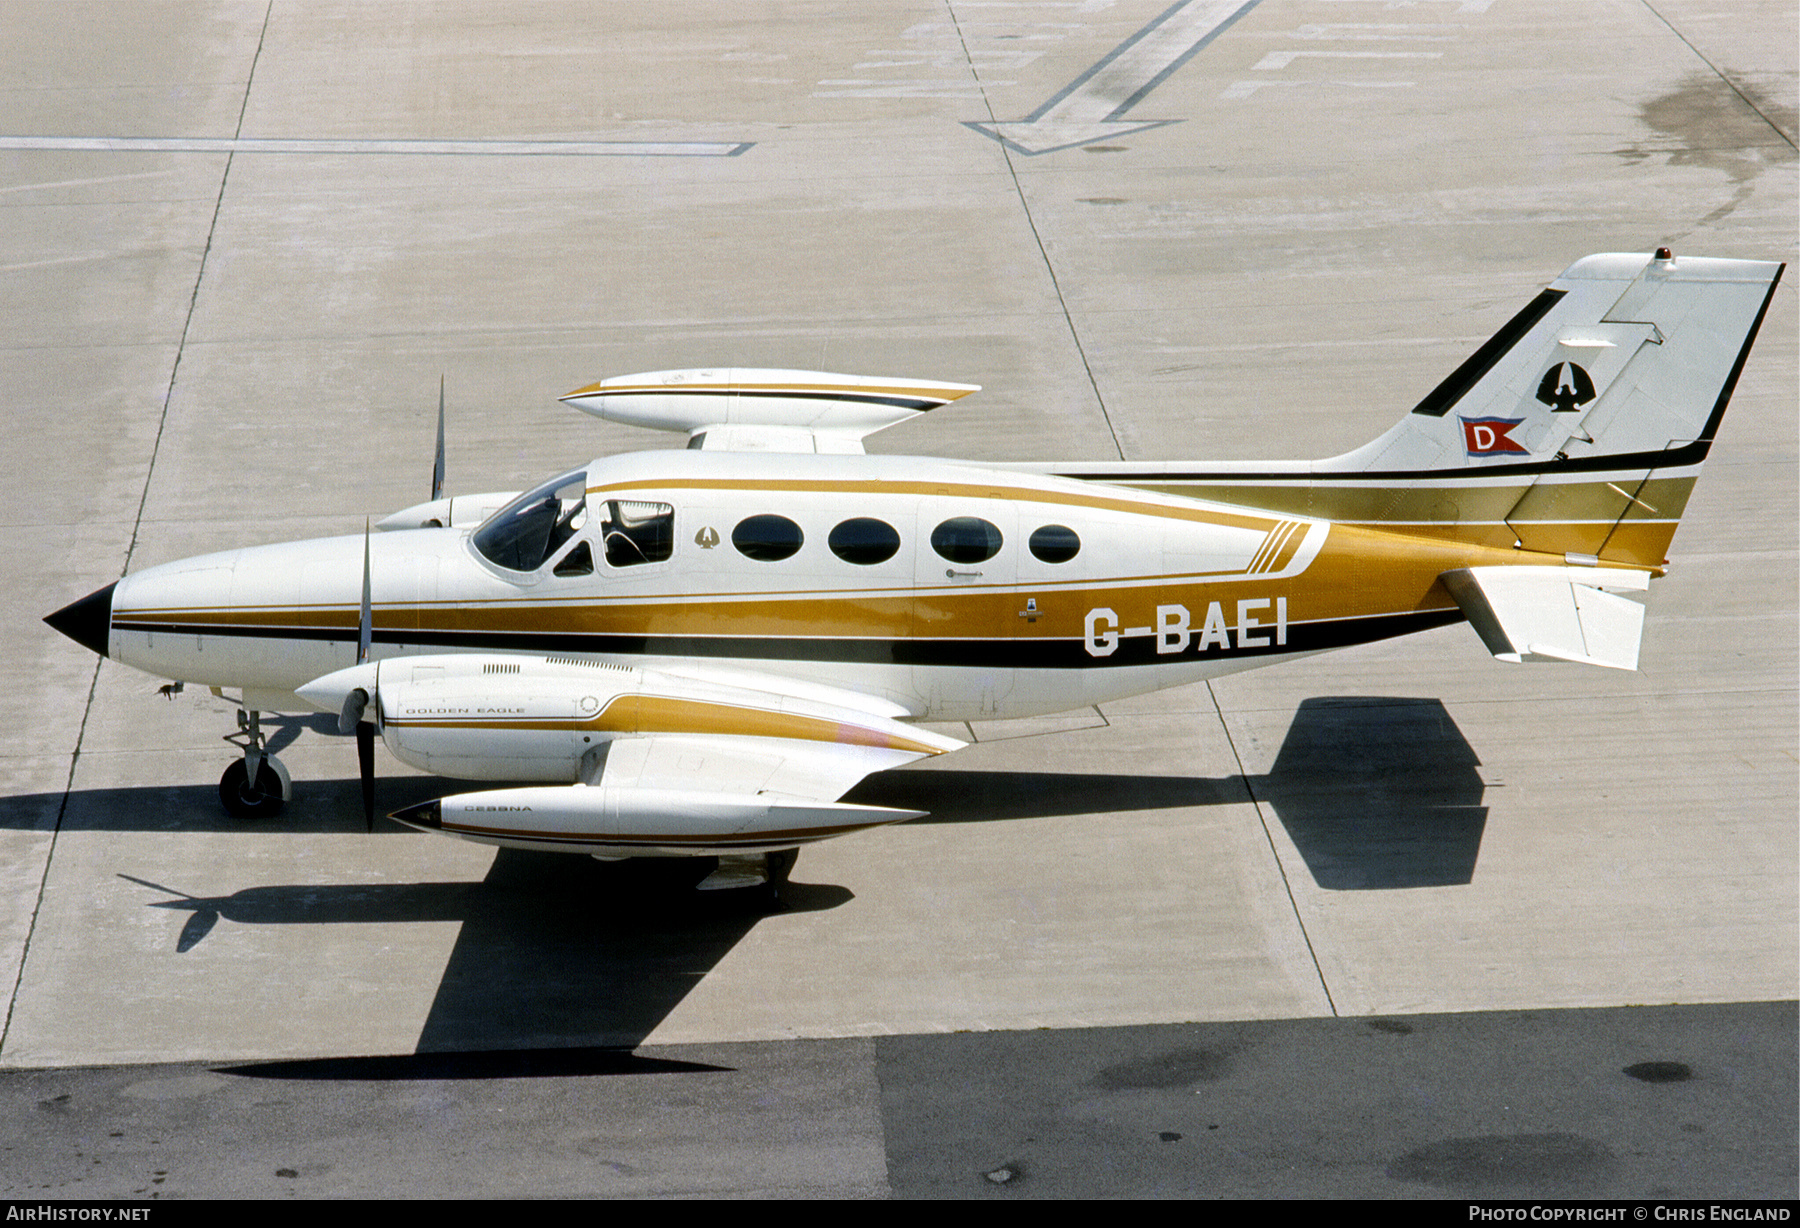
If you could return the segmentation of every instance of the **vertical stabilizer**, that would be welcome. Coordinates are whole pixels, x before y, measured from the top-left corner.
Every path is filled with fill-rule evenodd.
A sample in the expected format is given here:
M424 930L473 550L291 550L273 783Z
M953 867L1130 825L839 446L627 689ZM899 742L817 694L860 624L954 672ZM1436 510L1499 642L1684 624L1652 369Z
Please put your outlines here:
M1675 256L1663 249L1654 254L1595 254L1571 266L1377 440L1341 456L1310 462L1088 463L1030 467L1052 473L1471 544L1563 556L1571 563L1608 562L1648 568L1660 567L1784 268L1778 263Z
M1667 470L1703 462L1783 266L1774 263L1671 256L1665 249L1655 255L1605 254L1579 260L1420 402L1400 424L1367 446L1317 465L1317 471L1405 471L1446 468L1495 473L1522 464L1550 464L1572 472L1599 467Z

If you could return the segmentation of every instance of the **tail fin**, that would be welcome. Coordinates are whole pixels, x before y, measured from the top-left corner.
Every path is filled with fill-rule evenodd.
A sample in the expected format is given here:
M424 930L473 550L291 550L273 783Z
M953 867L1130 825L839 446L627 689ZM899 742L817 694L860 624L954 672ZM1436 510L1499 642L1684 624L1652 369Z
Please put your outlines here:
M1055 473L1470 543L1654 568L1660 567L1785 265L1774 263L1671 256L1664 248L1655 254L1601 254L1576 262L1417 405L1397 426L1363 448L1323 461L1192 465L1129 463L1043 466Z
M1535 551L1653 566L1661 564L1784 267L1777 263L1674 257L1665 248L1654 255L1593 255L1574 264L1416 406L1402 422L1368 446L1314 465L1319 474L1350 473L1402 483L1429 474L1440 515L1454 506L1457 521L1472 527L1498 513L1517 547Z
M1319 465L1320 470L1495 469L1495 464L1559 461L1587 466L1595 459L1660 468L1703 461L1784 266L1775 263L1672 257L1665 248L1656 255L1597 255L1578 261L1419 403L1403 422L1374 443Z

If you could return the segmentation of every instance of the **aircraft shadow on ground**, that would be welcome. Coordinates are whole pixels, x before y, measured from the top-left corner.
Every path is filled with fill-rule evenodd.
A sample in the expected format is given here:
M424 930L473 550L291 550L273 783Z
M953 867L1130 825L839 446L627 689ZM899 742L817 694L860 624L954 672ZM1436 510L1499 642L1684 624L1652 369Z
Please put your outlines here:
M1216 777L958 770L951 758L943 770L901 770L872 776L847 795L849 801L929 811L920 823L995 822L1070 815L1117 815L1143 810L1260 803L1276 815L1319 886L1334 890L1383 889L1461 884L1471 880L1487 815L1478 757L1438 699L1327 696L1302 701L1267 774ZM0 798L0 830L52 830L89 832L199 832L255 835L361 831L364 825L357 780L302 781L288 810L276 819L243 822L223 813L212 785L100 789ZM380 779L376 806L381 813L489 784L423 776ZM386 839L420 834L378 818L373 835Z
M1216 778L1078 773L965 771L955 769L892 772L866 781L848 796L866 803L928 810L921 823L981 822L1067 815L1114 815L1135 811L1257 802L1276 815L1318 886L1330 890L1382 890L1462 884L1471 882L1487 815L1478 757L1439 700L1374 697L1306 699L1300 706L1268 774Z
M483 881L342 886L305 884L256 887L213 898L188 895L177 887L130 875L120 876L166 898L147 900L148 907L189 914L176 941L180 953L196 949L221 920L244 926L460 922L456 941L415 1047L421 1055L477 1050L490 1054L480 1065L367 1060L353 1075L298 1063L261 1073L268 1077L446 1078L511 1077L526 1069L501 1055L547 1049L580 1049L589 1053L562 1073L645 1073L643 1063L620 1063L608 1051L635 1048L767 911L767 897L755 889L699 892L693 888L713 867L710 859L643 859L605 864L583 857L500 849ZM781 896L784 912L834 908L852 897L843 887L792 881Z
M184 953L200 945L220 920L247 925L456 922L462 926L416 1046L420 1055L484 1050L482 1061L379 1062L356 1075L302 1063L268 1068L264 1077L491 1077L521 1068L506 1053L566 1049L576 1069L612 1074L644 1072L642 1063L620 1063L616 1054L640 1043L764 916L764 900L746 891L692 891L711 865L700 859L603 863L580 857L499 849L484 881L361 885L294 884L256 887L213 898L187 894L180 884L123 876L163 898L145 898L148 907L189 913L175 944ZM928 823L1004 822L1064 815L1116 816L1142 810L1259 803L1276 816L1319 886L1339 891L1465 884L1472 876L1486 817L1478 759L1439 700L1331 697L1302 702L1267 775L1208 777L939 770L889 772L865 782L851 796L873 804L929 810ZM86 790L0 799L0 829L47 830L60 818L63 831L278 832L359 832L363 824L356 780L304 783L304 799L278 820L247 825L223 816L213 786ZM426 777L381 780L377 803L384 811L479 785ZM842 886L806 883L804 854L782 900L788 911L835 908L853 897ZM384 838L415 834L378 819L375 831Z
M1472 880L1488 812L1479 758L1438 699L1334 698L1303 701L1268 774L1245 780L1253 794L1276 814L1319 887L1335 890L1395 889L1466 884Z

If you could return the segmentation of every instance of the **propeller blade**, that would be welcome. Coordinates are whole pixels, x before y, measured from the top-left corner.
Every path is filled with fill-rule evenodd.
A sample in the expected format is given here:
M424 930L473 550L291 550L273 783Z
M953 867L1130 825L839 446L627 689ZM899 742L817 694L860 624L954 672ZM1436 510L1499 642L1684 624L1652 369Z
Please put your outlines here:
M374 744L375 730L373 725L367 722L361 722L356 725L356 736L362 797L364 803L366 831L372 833L375 810L374 803Z
M370 697L366 690L357 687L346 699L339 721L340 732L346 731L346 721L354 725L356 737L366 830L372 834L374 813L374 743L375 729L373 723L362 720ZM366 518L363 578L356 664L361 665L368 661L372 644L372 599L370 545L371 526Z
M434 502L441 498L445 481L445 406L444 377L440 375L440 400L437 427L436 447L432 483L431 498Z
M356 664L360 665L368 662L372 641L372 612L370 556L370 541L371 525L366 517L365 524L365 549Z

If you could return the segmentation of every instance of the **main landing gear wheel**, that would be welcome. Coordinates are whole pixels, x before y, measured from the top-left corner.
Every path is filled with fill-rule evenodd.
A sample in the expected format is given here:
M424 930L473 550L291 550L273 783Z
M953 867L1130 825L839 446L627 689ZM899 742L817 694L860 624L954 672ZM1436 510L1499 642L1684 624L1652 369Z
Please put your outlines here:
M778 890L786 884L798 857L799 848L790 848L767 853L765 862L767 878L770 885Z
M798 850L790 848L763 854L727 854L707 859L713 863L709 873L694 888L701 892L726 891L741 892L745 900L754 900L760 909L767 912L781 911L781 893L798 856Z
M286 792L285 781L271 757L264 756L258 767L255 782L251 783L246 762L241 759L233 762L222 775L219 788L222 805L232 817L243 820L257 820L275 817L284 810Z
M785 908L783 894L791 872L797 860L799 849L789 848L764 854L766 882L762 890L764 911L771 913L782 912Z

